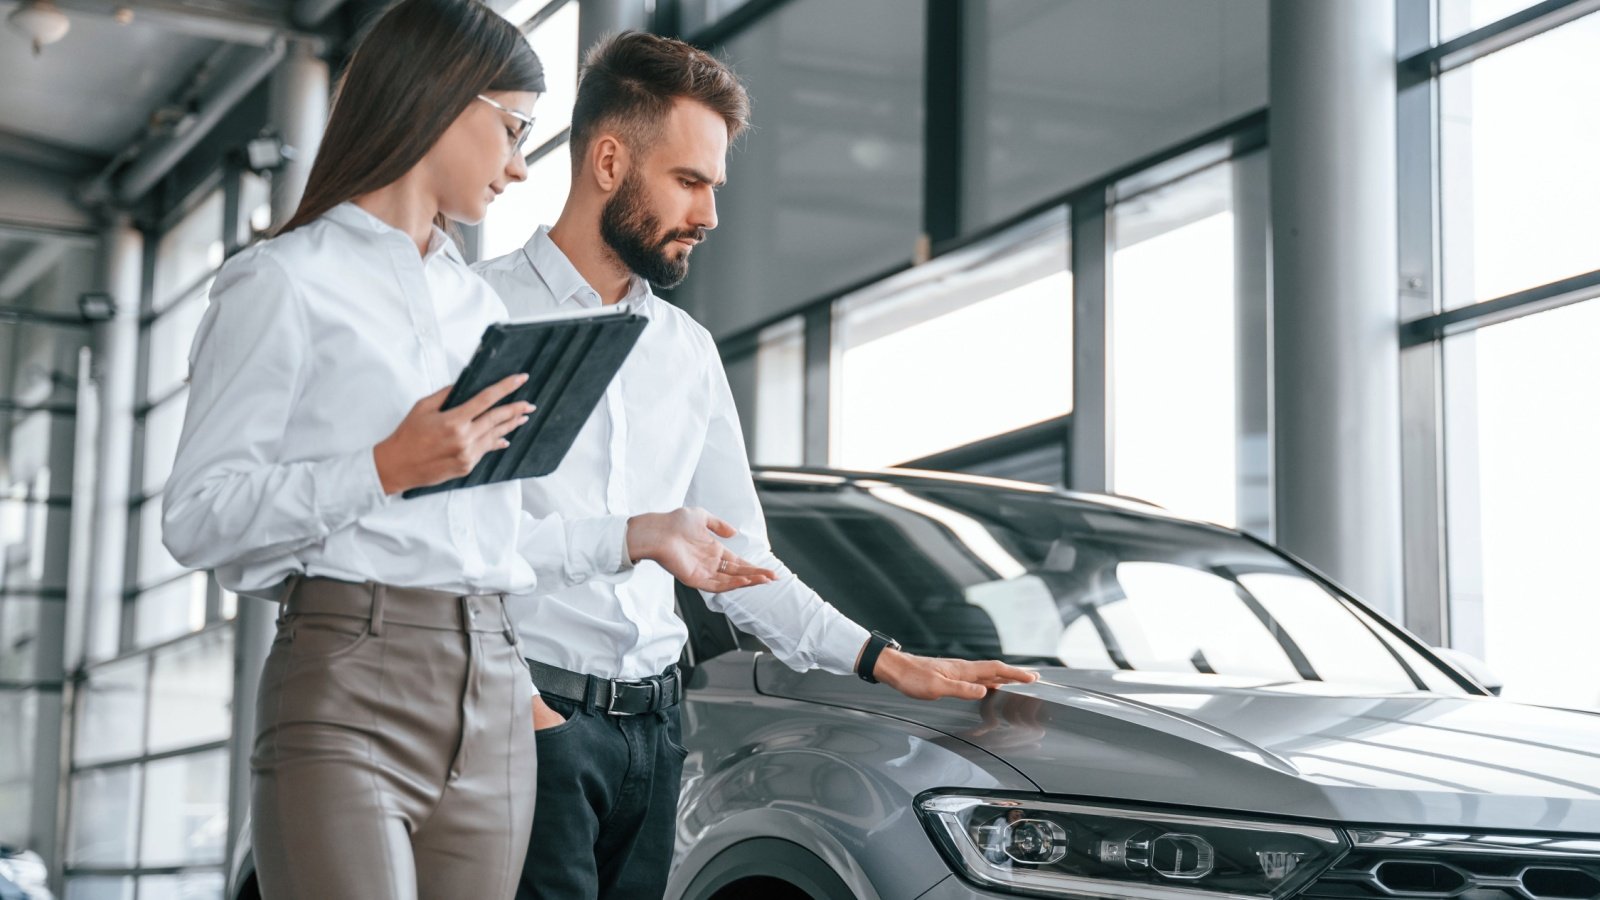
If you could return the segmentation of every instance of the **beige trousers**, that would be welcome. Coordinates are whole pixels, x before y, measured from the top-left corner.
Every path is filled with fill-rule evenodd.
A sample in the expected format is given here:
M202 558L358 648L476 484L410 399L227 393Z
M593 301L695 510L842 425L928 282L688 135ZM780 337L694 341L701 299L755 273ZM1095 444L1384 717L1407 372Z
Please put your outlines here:
M533 817L536 779L531 680L500 595L471 596L306 578L287 585L278 631L264 668L258 698L258 729L253 748L252 834L258 878L264 900L424 900L513 897L522 868Z

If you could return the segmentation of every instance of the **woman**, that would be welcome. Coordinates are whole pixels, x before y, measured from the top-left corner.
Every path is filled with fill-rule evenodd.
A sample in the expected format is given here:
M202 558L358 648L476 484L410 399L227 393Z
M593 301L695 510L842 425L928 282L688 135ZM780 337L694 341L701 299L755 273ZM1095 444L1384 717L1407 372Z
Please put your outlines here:
M465 265L441 225L481 220L492 197L527 174L520 151L543 80L539 62L517 29L472 0L405 0L378 19L351 59L299 209L278 236L237 255L220 271L194 347L188 411L164 512L164 542L184 565L213 569L230 590L279 598L284 607L258 694L252 811L257 871L264 898L512 897L531 826L535 777L530 680L503 607L504 595L620 572L639 559L653 559L693 585L724 591L771 577L726 552L714 536L732 529L701 511L568 522L527 518L514 482L400 500L400 492L463 475L529 416L530 404L504 401L522 382L510 378L449 412L439 408L487 324L506 317L501 301Z

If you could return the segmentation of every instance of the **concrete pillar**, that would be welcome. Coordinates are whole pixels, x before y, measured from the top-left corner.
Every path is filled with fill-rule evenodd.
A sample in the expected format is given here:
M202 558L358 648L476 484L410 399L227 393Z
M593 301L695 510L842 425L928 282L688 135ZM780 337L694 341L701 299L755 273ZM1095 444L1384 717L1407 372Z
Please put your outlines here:
M330 86L328 65L315 55L313 46L305 42L293 43L275 75L271 88L272 127L296 152L294 158L274 174L271 200L274 229L291 217L299 203L326 125L329 110ZM225 858L232 860L240 828L248 815L250 791L249 757L256 729L255 702L260 675L275 632L276 603L239 595L235 624L234 718L230 748L229 833ZM241 220L250 213L234 204L234 220L225 224L234 234L247 227Z
M143 237L126 214L117 214L103 234L102 288L113 297L117 309L113 318L94 326L98 361L94 368L99 402L98 433L96 437L97 477L94 504L92 559L90 563L85 655L91 660L110 658L118 652L121 627L122 596L126 585L126 557L138 361L139 324L144 253Z
M289 47L283 60L272 77L271 94L272 126L287 145L293 149L294 157L272 176L272 228L278 228L291 217L302 196L325 128L330 106L330 77L328 64L317 56L315 45L308 41L294 41Z
M1278 3L1270 9L1270 121L1275 373L1274 462L1278 542L1340 582L1385 613L1398 618L1401 607L1402 558L1396 208L1396 17L1394 0L1343 0L1337 3Z
M579 52L584 53L602 38L626 30L649 30L650 18L645 0L579 0Z
M1237 432L1237 528L1266 539L1272 540L1271 403L1270 247L1269 164L1267 151L1258 151L1236 158L1233 163L1232 198L1234 229L1234 254Z

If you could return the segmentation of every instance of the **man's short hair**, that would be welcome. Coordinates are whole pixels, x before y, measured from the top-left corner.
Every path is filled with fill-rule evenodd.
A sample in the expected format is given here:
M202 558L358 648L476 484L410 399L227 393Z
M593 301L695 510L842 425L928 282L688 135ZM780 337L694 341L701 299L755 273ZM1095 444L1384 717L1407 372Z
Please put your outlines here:
M589 144L602 132L612 130L639 153L655 140L677 100L684 99L700 103L721 116L727 125L730 143L748 126L749 96L731 69L712 55L682 41L644 32L626 31L598 42L585 56L572 115L571 140L574 165L587 155Z

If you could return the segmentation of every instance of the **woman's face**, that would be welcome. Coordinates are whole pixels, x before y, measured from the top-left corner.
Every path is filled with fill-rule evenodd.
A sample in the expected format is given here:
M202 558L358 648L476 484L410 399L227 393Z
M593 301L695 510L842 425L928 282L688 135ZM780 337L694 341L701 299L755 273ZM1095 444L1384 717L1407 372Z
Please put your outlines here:
M483 220L490 202L511 183L525 180L528 172L521 152L512 149L523 123L512 115L476 98L463 111L419 163L427 173L437 199L439 211L448 218L464 224L475 224ZM531 117L539 93L515 91L484 92L483 94L506 108Z

